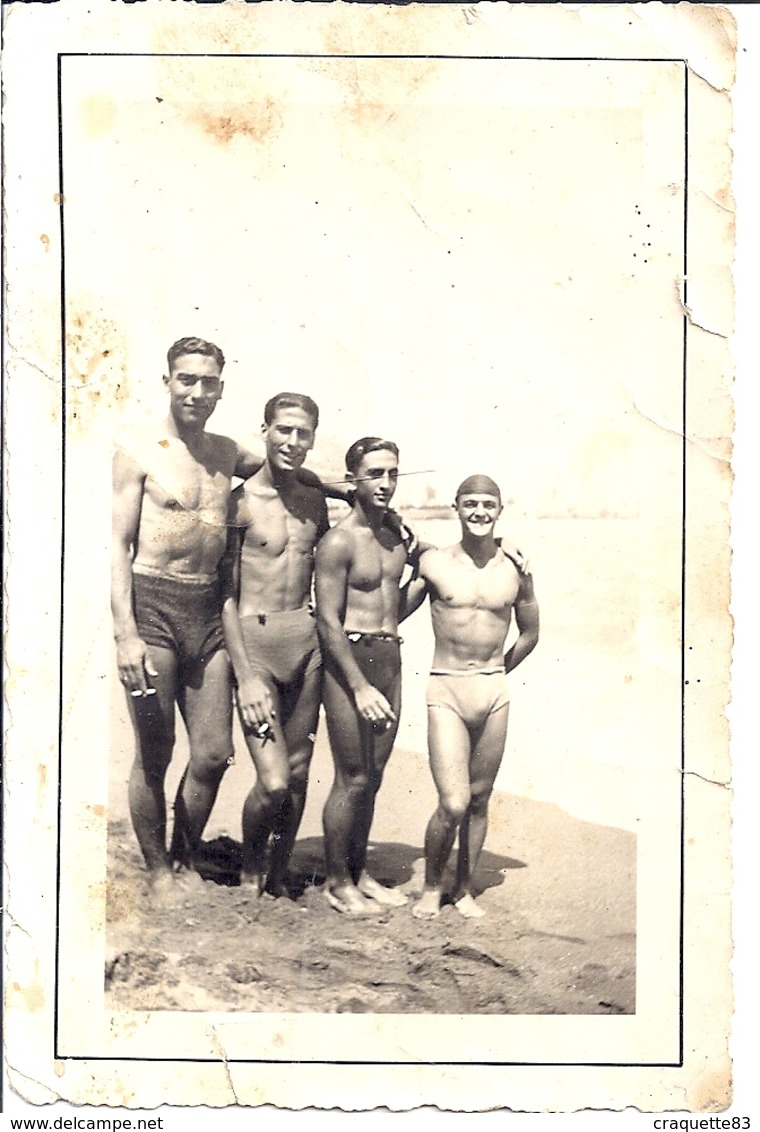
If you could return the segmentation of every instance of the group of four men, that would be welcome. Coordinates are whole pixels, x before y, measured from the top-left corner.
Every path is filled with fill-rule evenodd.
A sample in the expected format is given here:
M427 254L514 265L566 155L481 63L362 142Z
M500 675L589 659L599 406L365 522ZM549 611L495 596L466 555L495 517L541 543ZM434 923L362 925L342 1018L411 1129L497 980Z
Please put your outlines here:
M430 763L440 800L425 833L426 885L412 912L418 917L434 917L441 907L444 868L459 831L457 877L452 899L463 916L482 915L472 893L473 874L486 834L487 804L504 749L509 703L505 674L526 658L538 640L538 612L530 576L518 553L493 538L501 507L499 488L488 476L471 476L459 487L455 505L462 529L461 541L449 549L410 545L410 533L390 509L398 478L398 447L391 441L371 436L353 443L346 456L347 487L324 485L302 466L314 443L319 417L318 405L304 394L281 393L268 401L263 415L264 461L204 427L223 393L221 349L199 338L183 338L168 351L169 412L165 421L130 437L115 453L112 601L119 676L127 695L137 746L128 789L133 825L156 893L168 898L194 870L202 853L201 839L224 771L232 759L232 687L257 778L244 803L242 882L277 896L288 891L288 864L303 811L320 703L324 705L336 775L324 810L325 892L331 907L349 916L368 916L406 902L406 896L369 876L365 861L375 801L400 723L401 677L399 623L430 596L436 650L427 694ZM174 746L175 703L187 727L191 756L176 794L172 843L167 852L165 778ZM330 529L325 495L351 499L351 512ZM505 656L504 647L514 609L519 636ZM411 579L402 586L402 574L412 558Z

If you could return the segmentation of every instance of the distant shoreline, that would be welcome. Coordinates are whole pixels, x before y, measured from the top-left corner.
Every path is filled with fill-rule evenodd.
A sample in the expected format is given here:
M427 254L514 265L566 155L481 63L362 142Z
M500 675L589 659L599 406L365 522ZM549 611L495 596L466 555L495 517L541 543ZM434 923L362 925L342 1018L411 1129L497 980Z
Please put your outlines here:
M524 512L517 514L513 512L508 501L505 507L510 512L509 517L527 521L563 521L567 520L598 521L631 521L639 519L639 515L613 513L606 511L591 513L562 513L542 512L535 514ZM397 510L407 519L417 521L455 521L455 516L451 504L431 504L427 505L398 506ZM345 514L346 505L340 501L328 500L328 512L331 520Z

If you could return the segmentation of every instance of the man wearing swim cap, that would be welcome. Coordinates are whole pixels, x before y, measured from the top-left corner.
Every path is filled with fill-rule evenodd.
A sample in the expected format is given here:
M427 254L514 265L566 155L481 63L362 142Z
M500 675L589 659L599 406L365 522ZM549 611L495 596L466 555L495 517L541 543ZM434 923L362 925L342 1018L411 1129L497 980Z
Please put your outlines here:
M423 919L437 917L441 906L443 873L458 831L459 839L455 891L450 894L457 910L468 919L485 915L474 899L473 879L487 831L487 809L506 741L510 697L505 676L529 655L539 639L539 615L531 575L520 570L494 539L494 527L502 511L500 487L488 476L472 475L459 486L454 506L461 525L461 542L446 549L428 549L421 555L419 571L430 597L435 649L427 692L429 757L440 801L427 826L425 838L425 888L412 910L415 917ZM519 633L514 645L504 654L513 611Z
M398 449L392 441L366 436L351 446L346 455L347 478L356 486L353 511L323 537L317 549L315 573L318 623L325 665L323 700L336 774L323 814L327 871L325 891L330 906L343 914L360 917L380 913L384 906L405 905L407 897L378 883L366 870L367 849L376 798L398 729L401 698L401 663L398 630L402 574L408 557L401 534L387 525L390 503L396 489L398 473Z

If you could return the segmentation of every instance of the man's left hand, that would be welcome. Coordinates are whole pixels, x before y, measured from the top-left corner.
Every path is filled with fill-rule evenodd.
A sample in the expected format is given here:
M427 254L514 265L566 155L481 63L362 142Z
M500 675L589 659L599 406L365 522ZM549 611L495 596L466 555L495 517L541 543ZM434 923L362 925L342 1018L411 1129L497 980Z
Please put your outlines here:
M518 548L502 537L496 540L500 550L515 566L520 573L527 576L531 574L530 566L528 558Z

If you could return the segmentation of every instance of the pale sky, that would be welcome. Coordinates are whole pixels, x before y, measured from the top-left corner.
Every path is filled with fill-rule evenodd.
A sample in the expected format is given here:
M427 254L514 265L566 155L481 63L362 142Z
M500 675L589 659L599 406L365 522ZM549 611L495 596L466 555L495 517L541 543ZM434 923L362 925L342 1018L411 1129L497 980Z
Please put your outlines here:
M132 419L163 411L164 351L175 338L194 333L217 340L228 357L225 394L212 426L247 443L257 434L265 399L283 387L308 392L321 404L323 450L342 451L361 434L381 434L398 440L405 471L434 470L425 478L446 501L455 483L475 469L493 474L526 510L641 512L651 490L662 491L662 466L648 472L653 432L677 430L680 407L681 312L677 300L682 254L681 70L669 64L558 62L553 68L524 61L314 60L78 58L64 60L64 171L68 310L85 327L69 368L94 380L127 380L128 395L119 408ZM675 477L681 465L677 437L661 453ZM418 498L423 480L408 477L398 500Z

